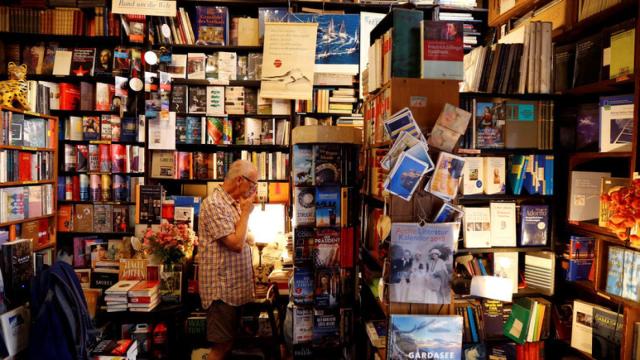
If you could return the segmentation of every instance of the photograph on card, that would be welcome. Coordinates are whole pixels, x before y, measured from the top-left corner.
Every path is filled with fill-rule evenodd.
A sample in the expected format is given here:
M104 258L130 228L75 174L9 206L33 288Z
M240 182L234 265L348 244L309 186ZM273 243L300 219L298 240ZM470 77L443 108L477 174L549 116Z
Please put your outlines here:
M442 152L439 156L437 164L431 179L425 190L445 199L453 199L457 194L460 183L462 178L465 161L463 157L456 156L448 153Z
M384 189L408 202L410 200L415 190L418 186L423 175L428 170L428 164L425 163L410 155L403 152L391 172L384 187Z

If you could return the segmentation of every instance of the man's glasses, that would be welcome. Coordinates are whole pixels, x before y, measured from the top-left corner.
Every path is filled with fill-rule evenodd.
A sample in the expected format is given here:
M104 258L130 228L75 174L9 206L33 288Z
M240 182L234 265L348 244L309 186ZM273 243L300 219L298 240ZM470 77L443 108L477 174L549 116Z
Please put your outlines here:
M244 175L241 175L243 176L241 177L252 184L252 186L256 187L258 184L258 182L253 180L248 177Z

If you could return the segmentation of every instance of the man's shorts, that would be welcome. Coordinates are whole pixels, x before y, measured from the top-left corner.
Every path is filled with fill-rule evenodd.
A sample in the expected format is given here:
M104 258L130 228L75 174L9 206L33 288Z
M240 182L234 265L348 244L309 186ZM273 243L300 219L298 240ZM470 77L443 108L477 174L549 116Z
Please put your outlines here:
M241 307L232 306L225 303L221 300L214 300L209 307L207 314L207 340L214 343L224 343L232 341L235 337L236 332L239 327L240 311Z

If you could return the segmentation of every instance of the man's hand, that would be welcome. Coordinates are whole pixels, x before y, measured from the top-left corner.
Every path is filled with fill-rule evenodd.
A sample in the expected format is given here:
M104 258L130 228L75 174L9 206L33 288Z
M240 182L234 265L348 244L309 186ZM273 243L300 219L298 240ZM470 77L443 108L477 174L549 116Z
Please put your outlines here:
M239 205L242 213L248 215L251 213L254 207L255 193L254 195L247 198L242 199L239 201Z

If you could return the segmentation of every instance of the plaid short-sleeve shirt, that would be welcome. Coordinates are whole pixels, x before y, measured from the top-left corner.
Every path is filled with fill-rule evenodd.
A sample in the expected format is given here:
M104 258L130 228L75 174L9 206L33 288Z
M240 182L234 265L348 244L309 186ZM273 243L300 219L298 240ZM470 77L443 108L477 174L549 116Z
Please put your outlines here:
M239 204L219 185L208 198L203 201L200 213L198 226L199 232L198 267L199 290L203 308L207 308L215 300L221 300L230 305L237 306L250 302L254 299L254 289L251 248L246 243L240 253L228 249L220 240L226 236L235 233L235 226L240 217L240 211Z

